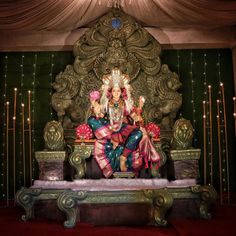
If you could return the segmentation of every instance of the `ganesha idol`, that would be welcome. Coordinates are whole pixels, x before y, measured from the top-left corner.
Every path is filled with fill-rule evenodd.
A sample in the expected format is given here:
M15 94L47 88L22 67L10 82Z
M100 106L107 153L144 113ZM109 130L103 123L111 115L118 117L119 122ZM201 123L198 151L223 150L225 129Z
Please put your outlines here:
M155 164L156 169L160 166L161 162L160 157L146 131L142 117L142 111L145 101L144 97L140 96L136 107L131 95L132 89L131 85L129 83L130 80L128 75L122 73L117 67L111 70L111 74L105 75L102 77L103 84L100 91L93 91L90 93L91 111L91 115L88 119L88 124L91 128L96 138L94 149L94 157L104 176L108 178L112 176L114 172L124 172L131 171L137 175L143 166L147 168L151 165Z

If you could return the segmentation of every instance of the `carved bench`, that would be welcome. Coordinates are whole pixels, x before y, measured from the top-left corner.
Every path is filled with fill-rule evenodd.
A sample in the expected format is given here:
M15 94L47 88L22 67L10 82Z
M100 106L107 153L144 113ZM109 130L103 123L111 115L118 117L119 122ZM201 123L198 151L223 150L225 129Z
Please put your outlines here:
M129 179L128 181L124 179L102 179L98 180L76 180L72 182L64 181L35 181L33 186L30 188L23 188L16 193L16 202L25 209L26 214L21 217L24 221L34 218L34 207L36 202L54 201L59 209L66 214L66 221L64 221L64 225L67 229L75 226L76 222L80 220L79 210L83 204L98 204L101 206L104 204L148 204L151 210L150 215L150 222L160 226L167 226L166 212L173 207L173 202L183 199L192 200L200 200L198 216L207 219L208 219L212 216L209 212L209 208L216 198L216 192L212 186L204 186L196 185L195 180L191 179L185 180L179 180L170 182L165 179ZM181 210L185 211L186 209Z

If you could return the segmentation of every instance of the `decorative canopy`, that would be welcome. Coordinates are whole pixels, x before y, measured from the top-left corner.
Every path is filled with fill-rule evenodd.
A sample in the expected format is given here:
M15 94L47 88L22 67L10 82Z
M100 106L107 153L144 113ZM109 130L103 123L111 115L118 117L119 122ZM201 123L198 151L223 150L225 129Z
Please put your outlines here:
M236 1L227 1L215 0L214 2L209 0L180 0L176 1L156 0L126 0L122 1L108 0L43 0L32 0L30 1L23 0L19 1L1 1L0 6L0 30L12 30L61 31L71 31L83 27L87 27L92 25L94 21L109 11L108 3L121 2L121 7L123 11L133 17L144 26L167 28L209 28L209 29L236 25Z
M48 0L33 0L29 1L25 0L17 1L9 0L0 1L0 30L1 34L0 43L0 51L45 50L71 50L76 40L102 16L109 12L112 6L116 3L120 4L119 7L126 13L131 16L144 27L166 48L173 47L183 48L190 47L190 48L235 47L236 43L236 1L206 0L180 0L176 1L158 0ZM14 37L12 37L12 31L14 31Z

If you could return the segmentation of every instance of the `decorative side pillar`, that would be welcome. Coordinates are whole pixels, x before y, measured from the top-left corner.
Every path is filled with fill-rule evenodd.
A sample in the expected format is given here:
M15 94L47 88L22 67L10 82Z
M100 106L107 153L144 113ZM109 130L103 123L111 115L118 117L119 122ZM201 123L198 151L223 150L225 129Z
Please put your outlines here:
M39 152L35 152L35 157L39 165L39 180L48 180L52 181L57 180L64 180L64 163L66 159L66 152L64 151L37 151Z
M170 153L170 157L174 167L174 175L175 179L187 179L191 178L198 179L199 177L199 165L198 163L200 158L201 152L201 150L199 149L188 149L186 150L171 150Z
M198 162L200 158L201 152L201 150L192 147L193 132L193 128L189 120L183 119L185 118L179 118L175 123L173 127L173 138L171 143L172 149L170 152L170 158L173 165L173 174L175 179L187 179L191 178L198 179L199 177L199 166Z
M64 178L64 162L66 159L66 153L64 150L64 131L62 126L60 122L54 120L49 122L45 125L44 132L45 151L37 151L35 154L36 160L38 161L40 174L39 177L40 180L52 180L50 181L59 180L63 180Z

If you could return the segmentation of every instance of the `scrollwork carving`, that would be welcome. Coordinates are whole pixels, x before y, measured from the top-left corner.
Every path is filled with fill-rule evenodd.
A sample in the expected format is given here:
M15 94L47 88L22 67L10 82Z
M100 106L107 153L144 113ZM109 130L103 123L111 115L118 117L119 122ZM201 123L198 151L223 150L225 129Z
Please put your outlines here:
M86 165L85 158L83 158L80 154L82 153L75 151L77 152L73 152L69 157L69 162L71 166L75 168L76 172L75 177L75 179L82 179L85 175L86 169Z
M22 215L22 220L26 221L34 217L33 208L34 202L36 197L40 195L42 191L42 189L30 188L31 189L25 188L21 188L16 194L16 200L17 204L21 205L25 210L26 214Z
M169 193L167 189L160 189L158 190L154 190L153 202L154 206L154 219L156 224L160 226L165 226L167 225L167 221L165 218L166 213L168 209L172 206L173 202L173 198L171 194Z
M211 205L216 201L217 197L217 193L213 186L211 185L207 185L203 186L197 185L192 188L192 192L197 193L201 194L200 195L201 202L200 203L200 216L204 219L210 219L212 216L210 212L209 211Z
M64 223L64 226L67 228L71 228L75 226L76 222L77 214L78 213L77 206L77 202L82 200L86 198L87 196L86 191L79 191L65 190L64 192L60 194L57 200L57 204L60 210L66 213L67 219Z

